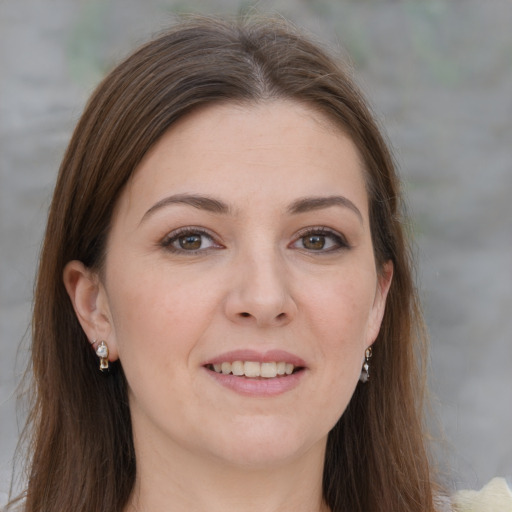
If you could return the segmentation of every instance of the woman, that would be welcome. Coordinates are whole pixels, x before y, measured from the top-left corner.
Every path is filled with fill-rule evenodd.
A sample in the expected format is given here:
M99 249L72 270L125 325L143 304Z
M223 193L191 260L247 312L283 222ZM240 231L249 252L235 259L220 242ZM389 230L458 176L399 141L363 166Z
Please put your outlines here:
M24 511L232 510L355 511L434 511L439 492L429 462L423 427L424 372L420 356L425 351L425 338L411 275L411 264L403 230L399 185L388 150L365 103L349 77L325 52L280 21L230 23L208 19L182 23L134 53L102 82L88 104L66 152L55 189L41 259L34 306L32 355L36 397L31 418L32 450Z

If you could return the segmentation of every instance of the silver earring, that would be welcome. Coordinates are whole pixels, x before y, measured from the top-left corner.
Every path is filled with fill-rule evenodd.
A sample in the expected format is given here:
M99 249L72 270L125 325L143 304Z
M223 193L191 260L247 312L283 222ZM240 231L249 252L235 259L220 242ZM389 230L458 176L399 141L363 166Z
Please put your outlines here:
M109 352L108 347L105 341L100 341L100 342L96 350L96 354L100 359L99 369L102 371L107 371L109 367L109 363L108 358Z
M371 358L372 354L372 348L368 347L365 352L365 360L364 362L359 380L364 383L366 383L369 379L370 375L369 374L369 359Z

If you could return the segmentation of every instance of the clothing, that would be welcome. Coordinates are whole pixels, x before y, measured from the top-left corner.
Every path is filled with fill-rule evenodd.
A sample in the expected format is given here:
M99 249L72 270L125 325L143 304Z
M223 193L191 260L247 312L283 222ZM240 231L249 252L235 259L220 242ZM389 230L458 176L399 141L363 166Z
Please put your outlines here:
M467 490L457 492L452 499L452 508L453 512L512 512L512 492L504 478L495 478L479 491Z

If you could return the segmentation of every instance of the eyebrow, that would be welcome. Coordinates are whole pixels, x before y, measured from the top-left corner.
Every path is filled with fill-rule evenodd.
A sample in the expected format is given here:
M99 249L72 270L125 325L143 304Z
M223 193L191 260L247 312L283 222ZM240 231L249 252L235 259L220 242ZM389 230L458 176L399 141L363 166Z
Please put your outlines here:
M349 209L355 213L359 218L362 224L363 222L363 217L361 212L354 203L344 196L328 196L326 197L307 197L301 198L295 201L289 206L288 211L291 214L298 214L321 209L328 208L334 206L341 206Z
M217 214L228 214L232 211L227 204L219 200L206 196L194 194L176 194L162 199L153 205L144 215L141 220L141 223L157 211L170 205L179 204L188 205L198 209ZM359 220L363 223L363 217L360 211L353 202L343 196L329 196L325 197L306 197L298 199L291 203L287 210L289 214L298 214L328 208L334 206L340 206L350 209L358 216Z
M226 214L230 213L230 209L228 205L222 201L205 196L192 194L178 194L176 195L169 196L155 203L144 215L141 220L141 223L157 211L170 205L179 204L188 205L198 209L218 214Z

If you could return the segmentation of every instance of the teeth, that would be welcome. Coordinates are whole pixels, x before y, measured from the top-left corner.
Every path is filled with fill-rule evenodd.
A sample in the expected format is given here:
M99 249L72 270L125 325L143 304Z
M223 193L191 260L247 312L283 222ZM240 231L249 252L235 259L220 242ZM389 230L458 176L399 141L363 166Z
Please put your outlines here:
M231 364L231 370L233 374L233 375L240 376L244 375L244 363L241 361L236 361Z
M249 361L244 363L244 375L247 377L257 377L261 376L261 374L260 367L261 367L260 363L256 362L249 362Z
M225 362L213 365L213 370L218 373L226 374L232 374L238 376L243 376L253 378L259 377L266 378L273 378L277 376L290 375L292 374L295 368L293 364L284 362L267 362L261 363L253 361L234 361L233 363Z
M261 364L260 375L265 378L271 378L276 377L277 373L277 363L273 362L267 362Z

